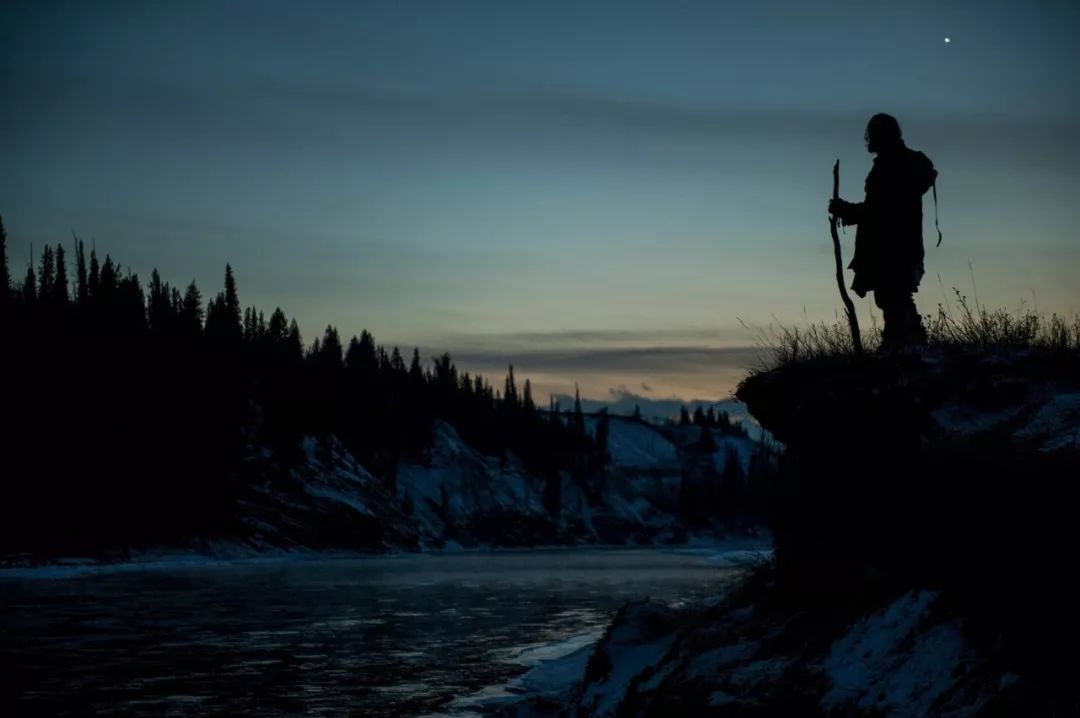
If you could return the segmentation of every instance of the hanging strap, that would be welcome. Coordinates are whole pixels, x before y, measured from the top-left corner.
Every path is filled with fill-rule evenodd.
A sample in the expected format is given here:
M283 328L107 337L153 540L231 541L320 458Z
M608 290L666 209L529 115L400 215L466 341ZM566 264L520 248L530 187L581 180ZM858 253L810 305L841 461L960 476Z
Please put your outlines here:
M933 193L935 213L935 226L938 236L937 246L940 247L942 240L942 235L938 221L938 200L936 186L936 178L937 174L935 170L934 180L932 185L933 189Z

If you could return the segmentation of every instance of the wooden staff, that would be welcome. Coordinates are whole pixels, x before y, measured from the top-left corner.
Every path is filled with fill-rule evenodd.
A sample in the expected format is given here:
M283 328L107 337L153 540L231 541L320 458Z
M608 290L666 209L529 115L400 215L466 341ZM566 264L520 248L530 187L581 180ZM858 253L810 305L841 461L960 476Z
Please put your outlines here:
M853 342L854 351L856 355L861 355L863 351L859 326L855 308L845 285L840 243L837 230L838 221L835 215L830 215L830 229L833 242L837 284L845 307ZM839 159L837 159L833 169L833 199L839 199Z

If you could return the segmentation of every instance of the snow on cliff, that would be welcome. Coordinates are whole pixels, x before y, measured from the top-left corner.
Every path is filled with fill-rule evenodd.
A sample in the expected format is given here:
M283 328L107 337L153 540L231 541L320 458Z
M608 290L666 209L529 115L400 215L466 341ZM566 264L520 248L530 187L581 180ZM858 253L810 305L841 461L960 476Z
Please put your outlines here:
M938 700L953 688L974 659L956 622L933 622L930 613L938 597L935 593L923 590L909 593L851 627L847 633L833 643L822 665L831 687L820 701L826 711L849 714L857 710L876 715L917 718L943 712L934 708Z
M610 417L608 447L610 461L606 470L576 477L567 471L548 477L530 471L512 454L489 456L474 450L447 422L437 422L428 448L401 461L393 478L373 476L333 435L307 436L300 439L300 461L287 468L273 450L253 443L248 448L247 472L258 478L247 483L238 500L248 535L242 539L253 548L416 548L449 549L468 546L528 546L584 543L625 544L677 542L685 538L679 496L688 456L696 451L699 427L663 427L623 417ZM716 468L721 473L729 450L736 452L745 470L756 445L744 437L714 431ZM598 418L587 416L587 430L595 433Z
M287 471L281 471L271 453L266 449L251 447L248 462L252 469L265 477L261 482L251 482L238 500L242 513L241 519L248 529L247 543L257 548L285 547L338 548L408 548L417 546L417 531L383 481L365 470L337 438L305 436L301 440L302 462Z
M613 467L628 469L649 470L656 469L678 471L680 467L677 447L654 425L611 416L609 428L608 450ZM595 437L598 418L591 416L586 419L586 430Z
M975 657L957 622L938 609L939 594L923 590L901 595L879 610L839 630L825 646L807 651L805 639L785 638L785 631L799 621L776 622L749 606L680 612L650 601L626 606L618 615L596 647L565 715L581 718L607 718L618 715L869 715L901 718L928 716L966 717L975 715L988 699L994 687L973 676ZM798 703L786 703L797 694Z
M618 469L645 471L657 470L679 472L682 465L680 450L688 448L700 441L702 429L698 426L660 426L621 417L610 417L608 446L612 467ZM723 470L729 448L737 454L744 471L748 471L750 459L760 445L753 439L710 429L717 448L714 453L714 459L718 472ZM589 416L586 420L586 429L592 436L596 433L597 417Z
M678 528L677 501L679 466L677 449L652 427L619 420L612 424L613 469L590 487L576 483L565 473L559 477L559 508L553 515L544 504L545 480L526 471L512 455L502 460L478 453L462 441L452 426L443 422L437 426L431 448L422 461L405 462L398 468L397 493L400 503L412 502L412 515L420 531L423 546L439 547L457 545L528 545L583 542L618 543L671 539Z
M516 543L516 539L528 539L527 532L536 532L537 543L552 543L553 539L542 540L544 527L550 531L550 520L542 502L542 484L537 478L527 474L514 459L503 461L477 453L462 441L453 427L441 422L435 429L432 447L424 463L404 462L399 467L397 477L397 493L400 500L413 502L413 514L426 545L441 546L447 541L469 542L476 537L491 538L499 526L517 533L505 535L505 543Z

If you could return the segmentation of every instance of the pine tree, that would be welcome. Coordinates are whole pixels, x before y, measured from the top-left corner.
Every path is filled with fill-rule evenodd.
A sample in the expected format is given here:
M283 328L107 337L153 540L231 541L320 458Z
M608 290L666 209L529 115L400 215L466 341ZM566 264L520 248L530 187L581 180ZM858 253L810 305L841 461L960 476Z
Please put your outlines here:
M242 331L242 336L245 342L249 344L254 343L256 328L256 316L254 307L250 307L243 310Z
M514 376L513 365L509 365L508 375L505 380L503 399L503 405L505 410L509 413L515 413L519 407L517 390Z
M294 318L290 323L288 333L284 342L282 359L287 363L291 365L296 365L301 362L303 355L303 340L297 323Z
M267 335L268 341L271 347L277 347L283 344L289 331L288 319L281 308L277 307L271 315L267 330Z
M374 339L370 332L363 330L358 341L354 344L350 343L349 351L346 357L346 364L350 369L373 373L378 367L378 358Z
M360 344L357 336L353 335L349 342L344 354L344 362L347 369L354 370L357 368L356 363L358 359L358 354L360 350ZM274 320L272 316L270 320Z
M680 415L679 426L687 426L691 425L691 421L689 412L685 406L683 406L680 411Z
M706 422L710 426L717 426L717 417L714 409L711 405L707 410L705 418Z
M444 392L443 397L448 395L458 383L457 370L449 353L445 352L434 359L434 371L430 376L431 383L441 388Z
M321 348L316 352L318 362L321 367L325 369L340 369L343 365L343 349L338 331L335 327L328 325L324 333L321 344Z
M137 335L143 333L146 329L147 322L146 315L146 298L139 280L138 275L130 273L118 282L116 296L116 314L125 330L132 334Z
M701 426L705 424L705 415L700 405L694 410L692 422L695 426Z
M90 265L87 286L89 297L94 298L97 294L100 287L100 268L96 253L96 249L92 248L90 259Z
M65 253L63 246L58 244L55 253L56 270L53 285L52 299L59 306L63 306L67 304L69 300L69 293Z
M580 435L584 435L585 431L585 424L581 401L579 387L575 383L575 398L573 410L570 420L570 427L572 431Z
M0 304L6 304L10 296L11 290L11 278L9 270L6 242L7 236L2 217L0 215Z
M22 286L22 292L23 302L28 308L36 304L38 291L37 288L36 276L31 262L27 262L27 271Z
M423 385L424 381L424 374L420 358L418 347L414 349L408 372L410 384L416 387Z
M241 318L241 308L235 278L231 266L227 263L225 274L225 287L224 291L225 303L225 307L230 316L235 319L236 326L239 326Z
M38 299L44 303L50 302L53 298L55 290L55 270L53 250L50 245L46 245L43 251L40 262L38 276Z
M183 297L179 318L183 333L190 336L198 336L202 331L204 315L201 294L194 280L192 280L187 287Z
M115 297L118 282L117 269L110 256L106 253L106 257L101 267L98 289L99 296L105 302L110 302Z
M635 404L633 415L633 420L640 422L643 420L639 404Z
M536 406L533 399L530 380L526 379L523 391L522 404L525 415L531 417L536 414Z
M223 338L231 342L238 342L242 339L241 308L235 278L230 265L226 264L225 283L222 308L223 330Z
M85 307L89 296L88 287L87 265L86 264L84 243L75 236L75 243L76 273L76 298L77 302L80 307Z
M171 288L169 296L169 310L170 322L173 327L178 326L180 317L183 310L183 296L178 288Z
M224 301L222 293L217 293L219 294L209 300L206 306L206 311L204 332L207 338L214 342L218 342L222 341L225 331L224 326L227 321L224 315Z
M158 270L154 267L148 287L148 322L151 331L160 334L166 330L167 318L169 311L169 299L166 287L162 282Z
M396 345L395 347L393 347L390 359L390 368L393 373L404 377L407 373L407 369L399 349Z

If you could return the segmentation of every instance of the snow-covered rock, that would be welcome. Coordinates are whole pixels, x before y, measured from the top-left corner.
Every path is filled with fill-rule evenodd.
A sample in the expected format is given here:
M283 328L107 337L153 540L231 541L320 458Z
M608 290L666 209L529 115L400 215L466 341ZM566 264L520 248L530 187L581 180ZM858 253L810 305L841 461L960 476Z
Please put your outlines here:
M849 713L856 710L877 715L917 718L934 714L937 701L961 681L974 656L955 621L934 622L929 615L939 595L924 589L906 594L879 611L859 621L844 635L834 642L822 664L830 687L821 700L821 706L829 712Z
M659 427L651 424L618 417L610 417L609 422L608 450L613 467L623 469L679 471L680 465L678 449L662 431ZM586 421L586 429L595 437L597 417L588 417Z
M425 546L440 547L450 540L466 545L479 543L500 545L520 545L558 543L553 519L542 504L543 485L540 478L526 473L515 460L502 461L480 454L465 444L450 424L440 423L435 430L432 447L424 463L405 462L400 465L397 475L397 490L400 501L410 500L413 505L413 517L421 533Z
M680 611L649 602L628 605L619 613L596 648L568 707L561 715L589 718L629 715L797 715L923 717L957 718L976 715L997 690L1003 690L1017 679L1006 672L993 680L975 673L976 653L964 637L958 619L938 607L939 594L923 590L899 596L879 609L850 623L817 626L800 622L798 614L761 612L752 604L727 603Z
M575 715L603 718L614 716L634 683L655 670L675 641L676 635L674 630L677 613L672 609L663 605L646 601L625 606L614 619L605 636L592 655L586 668L585 679L574 700Z
M383 480L374 476L361 466L343 444L333 436L305 436L300 441L303 461L287 470L282 469L264 447L253 447L248 462L249 472L263 477L262 481L249 481L238 501L240 518L247 530L246 541L255 548L291 548L295 547L368 549L417 548L419 533Z
M566 472L559 476L559 507L554 514L544 503L545 479L528 472L512 457L502 460L481 454L464 443L451 425L442 422L436 427L433 444L424 461L407 461L400 466L396 477L399 503L412 503L412 517L421 534L423 547L441 548L451 541L461 545L526 545L584 543L671 542L683 535L678 510L680 467L679 451L653 426L625 420L612 421L612 467L585 485L575 482Z

